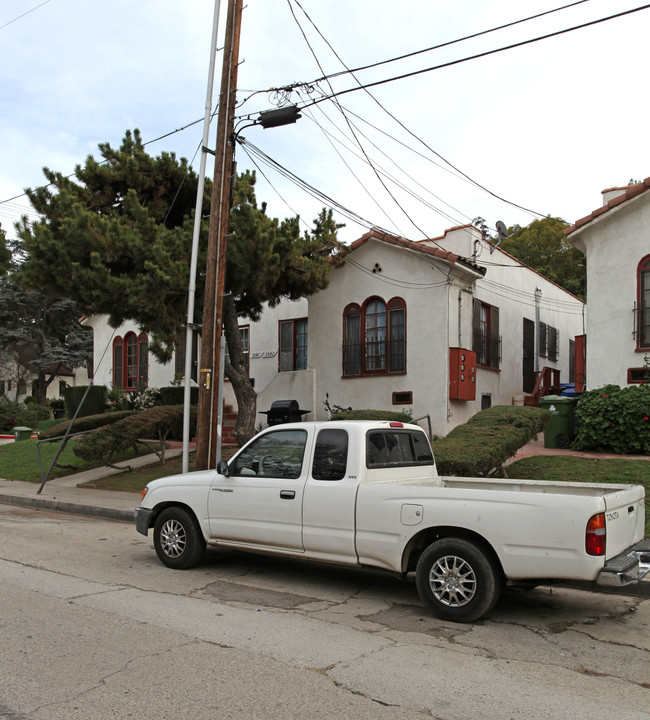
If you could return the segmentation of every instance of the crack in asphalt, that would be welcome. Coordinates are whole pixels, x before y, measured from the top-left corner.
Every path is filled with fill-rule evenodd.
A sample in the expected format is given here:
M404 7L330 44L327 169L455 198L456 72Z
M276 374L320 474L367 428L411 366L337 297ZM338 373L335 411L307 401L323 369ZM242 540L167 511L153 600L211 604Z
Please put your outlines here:
M33 713L38 712L47 708L58 707L64 707L72 702L76 702L88 694L106 686L107 682L112 678L126 672L131 665L136 662L147 658L156 657L160 657L171 652L176 649L190 646L204 641L196 639L181 643L171 645L165 649L156 652L138 655L131 658L120 667L106 674L93 684L64 699L41 704L31 709L25 717L31 717ZM16 716L21 719L24 716ZM222 646L227 648L230 646Z

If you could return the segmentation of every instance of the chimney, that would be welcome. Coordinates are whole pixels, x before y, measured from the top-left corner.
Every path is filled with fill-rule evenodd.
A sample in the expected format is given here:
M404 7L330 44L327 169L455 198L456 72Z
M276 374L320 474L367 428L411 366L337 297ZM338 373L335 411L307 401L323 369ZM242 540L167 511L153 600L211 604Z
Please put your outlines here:
M603 206L607 205L608 202L617 197L624 194L628 189L634 185L626 185L628 186L610 188L602 191L603 201Z

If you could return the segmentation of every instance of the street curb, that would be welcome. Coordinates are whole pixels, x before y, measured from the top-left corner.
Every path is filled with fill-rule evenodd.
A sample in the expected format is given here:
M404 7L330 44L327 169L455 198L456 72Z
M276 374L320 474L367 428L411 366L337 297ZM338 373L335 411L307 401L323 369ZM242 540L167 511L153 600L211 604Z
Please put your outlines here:
M52 500L45 498L33 498L10 495L0 494L0 503L5 504L26 507L43 509L71 514L109 519L129 523L134 523L134 515L135 503L133 510L122 510L114 508L106 508L88 505Z

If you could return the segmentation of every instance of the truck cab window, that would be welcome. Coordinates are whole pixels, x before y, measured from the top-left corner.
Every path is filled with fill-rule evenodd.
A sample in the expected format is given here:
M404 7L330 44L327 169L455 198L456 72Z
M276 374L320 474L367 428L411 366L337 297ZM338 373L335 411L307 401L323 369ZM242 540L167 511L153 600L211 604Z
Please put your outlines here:
M425 435L421 432L415 432L407 430L379 430L368 432L366 440L366 464L369 469L375 468L409 466L421 464L431 464L433 460L432 453Z
M253 442L241 453L237 457L229 469L230 476L253 476L275 478L298 478L301 473L307 434L304 430L278 430L273 432L263 435Z
M342 429L323 429L318 434L314 454L312 473L313 478L317 480L337 481L343 479L346 473L348 452L348 432Z

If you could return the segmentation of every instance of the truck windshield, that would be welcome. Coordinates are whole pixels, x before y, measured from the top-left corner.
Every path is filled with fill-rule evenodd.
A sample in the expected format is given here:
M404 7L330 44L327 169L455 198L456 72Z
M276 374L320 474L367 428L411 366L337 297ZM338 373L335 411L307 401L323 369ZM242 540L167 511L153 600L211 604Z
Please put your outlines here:
M433 465L433 455L426 437L423 432L416 432L408 430L372 430L367 433L366 440L366 468L398 467L402 466L425 465Z

